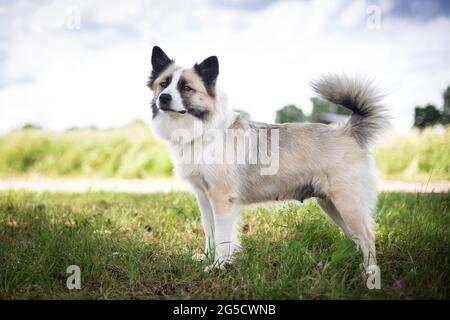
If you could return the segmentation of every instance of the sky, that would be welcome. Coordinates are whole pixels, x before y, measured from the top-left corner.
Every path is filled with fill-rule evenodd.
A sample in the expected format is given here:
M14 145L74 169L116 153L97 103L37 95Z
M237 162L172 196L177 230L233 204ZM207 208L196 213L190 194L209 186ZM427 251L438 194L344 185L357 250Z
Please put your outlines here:
M211 55L217 55L220 63L219 88L227 94L230 108L248 111L254 121L274 122L276 110L288 104L296 104L308 114L311 110L310 98L315 96L309 85L309 81L325 73L341 73L363 75L373 79L385 96L384 102L392 111L394 129L405 133L412 125L415 106L430 103L442 107L442 94L450 82L450 1L432 0L316 0L280 1L266 0L200 0L188 1L166 0L95 0L22 1L0 0L0 133L32 123L53 130L92 126L105 128L124 125L136 119L151 120L150 102L153 93L145 86L151 70L150 59L151 47L158 45L181 66L189 67Z

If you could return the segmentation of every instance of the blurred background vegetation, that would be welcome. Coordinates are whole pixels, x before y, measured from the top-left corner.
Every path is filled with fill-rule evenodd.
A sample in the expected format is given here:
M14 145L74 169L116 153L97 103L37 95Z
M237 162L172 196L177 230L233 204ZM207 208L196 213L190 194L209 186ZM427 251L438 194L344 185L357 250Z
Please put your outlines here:
M73 128L63 132L53 132L31 125L27 125L21 128L0 136L0 179L18 178L42 177L49 178L72 177L107 178L146 178L170 176L172 172L172 165L165 145L154 137L148 125L142 121L136 121L124 127L106 130L100 130L93 128ZM380 177L387 180L420 181L450 181L450 129L448 125L450 118L450 87L444 92L444 104L442 108L431 105L416 108L414 126L407 135L389 133L373 151L376 159ZM276 123L297 122L311 122L332 123L346 120L350 114L348 110L331 104L318 98L312 98L312 112L306 116L300 107L289 105L277 111L275 118ZM250 114L242 110L236 110L243 118L250 119Z
M167 176L171 174L172 166L165 145L153 136L148 126L139 120L125 127L107 130L98 130L94 128L82 129L71 129L64 132L50 132L30 125L0 137L0 177L4 178L21 176L72 177L84 176L106 178L114 177L129 178L143 178L159 176Z

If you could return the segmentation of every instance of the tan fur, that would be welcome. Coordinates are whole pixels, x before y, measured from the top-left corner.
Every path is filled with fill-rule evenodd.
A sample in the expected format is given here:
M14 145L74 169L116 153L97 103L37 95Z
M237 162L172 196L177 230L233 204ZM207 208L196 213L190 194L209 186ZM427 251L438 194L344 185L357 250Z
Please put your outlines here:
M214 212L219 213L217 214L229 212L232 207L236 204L237 199L235 195L234 196L230 187L225 185L225 183L219 183L214 185L214 188L207 192L213 208ZM228 182L225 178L223 181Z
M161 82L170 76L174 71L177 68L175 64L172 64L157 77L153 83L151 89L154 93L155 97L156 96L161 92L163 88L160 85Z
M181 75L181 79L185 80L189 86L195 90L185 93L183 93L183 97L192 105L201 105L210 112L210 115L215 112L215 106L216 104L215 97L210 96L207 91L202 80L192 68L191 69L187 69L183 71Z

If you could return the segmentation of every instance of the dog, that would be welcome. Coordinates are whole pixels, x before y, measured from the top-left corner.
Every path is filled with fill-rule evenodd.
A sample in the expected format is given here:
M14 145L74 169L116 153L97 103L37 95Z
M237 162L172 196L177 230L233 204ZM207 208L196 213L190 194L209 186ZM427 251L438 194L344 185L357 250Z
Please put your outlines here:
M204 252L197 254L192 258L203 260L211 256L214 262L205 269L221 268L232 262L236 252L241 249L239 234L241 217L239 209L241 205L270 201L291 200L303 201L309 198L316 198L320 207L342 230L346 236L354 240L362 251L365 267L376 265L375 232L374 222L377 197L377 179L373 157L368 148L388 125L387 109L381 103L381 97L370 80L327 74L311 82L312 87L323 99L351 110L352 114L347 122L339 126L311 123L265 124L246 120L234 112L228 110L225 96L218 88L219 63L217 56L212 56L189 68L180 68L160 47L154 46L151 58L152 69L148 84L153 93L151 126L155 134L167 142L174 168L175 177L188 181L198 201L206 240ZM223 160L232 151L237 151L247 161L252 153L256 161L233 162ZM237 146L233 138L237 136L235 132L244 132L244 142ZM214 159L221 161L205 161L206 155L211 155L211 150L220 155ZM209 132L215 132L218 139L207 137ZM274 147L268 153L268 145Z

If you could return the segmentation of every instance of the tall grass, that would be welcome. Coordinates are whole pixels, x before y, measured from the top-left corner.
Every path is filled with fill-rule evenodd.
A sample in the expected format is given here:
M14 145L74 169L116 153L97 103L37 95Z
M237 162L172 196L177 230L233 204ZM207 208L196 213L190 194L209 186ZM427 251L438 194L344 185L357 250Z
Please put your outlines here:
M166 176L171 174L172 168L165 145L153 137L148 127L141 123L136 123L122 128L107 130L86 129L63 132L50 132L38 129L24 129L15 131L0 137L0 173L1 177L40 175L53 177L68 176L143 178L151 176Z
M426 129L422 131L413 128L407 135L393 135L389 136L386 142L374 150L377 165L380 176L385 179L395 179L409 181L446 181L450 180L450 125L445 128L439 127Z
M149 128L143 122L138 122L122 128L107 130L81 129L58 133L33 128L17 130L0 137L0 178L37 176L58 177L142 178L171 175L172 167L165 145L154 138ZM423 131L413 130L406 136L390 136L385 143L378 147L374 151L380 176L385 179L416 181L439 181L450 180L450 126L445 129L427 129Z

